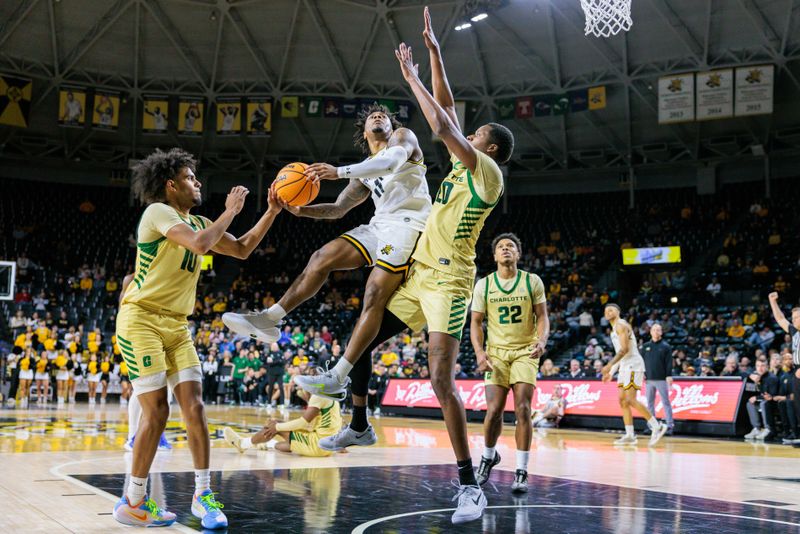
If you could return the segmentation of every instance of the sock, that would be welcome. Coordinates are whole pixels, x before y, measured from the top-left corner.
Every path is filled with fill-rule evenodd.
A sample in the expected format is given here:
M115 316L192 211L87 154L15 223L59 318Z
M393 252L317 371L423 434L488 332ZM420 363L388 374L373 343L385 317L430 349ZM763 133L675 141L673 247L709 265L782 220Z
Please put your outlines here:
M279 321L285 317L287 313L280 304L276 303L267 310L266 313L269 318L275 321Z
M632 425L625 425L625 428L626 436L630 436L633 437L634 435L634 426Z
M195 495L200 494L204 491L210 489L210 469L195 469Z
M126 495L131 506L139 505L143 501L146 491L147 477L137 477L131 476L129 484L126 493Z
M345 358L342 356L332 369L332 372L336 375L339 382L343 384L353 367L353 365Z
M255 446L259 450L271 450L275 449L275 446L277 442L277 440L273 439L263 443L261 443Z
M253 447L252 441L250 437L245 437L247 438L242 438L239 443L239 446L244 449L248 449Z
M476 486L478 485L474 474L474 470L472 465L471 458L461 461L457 461L459 480L460 485L467 485Z
M364 406L359 406L353 405L353 415L350 424L350 428L355 431L360 432L366 431L369 425L366 412L368 407Z
M132 439L136 434L142 410L137 396L132 396L128 404L128 440Z
M648 421L648 425L650 429L655 431L656 430L660 428L660 423L655 416L651 416L651 417Z
M488 460L494 460L496 454L495 447L491 447L485 446L484 449L482 456Z
M516 450L516 469L523 470L527 472L528 468L529 455L529 451Z

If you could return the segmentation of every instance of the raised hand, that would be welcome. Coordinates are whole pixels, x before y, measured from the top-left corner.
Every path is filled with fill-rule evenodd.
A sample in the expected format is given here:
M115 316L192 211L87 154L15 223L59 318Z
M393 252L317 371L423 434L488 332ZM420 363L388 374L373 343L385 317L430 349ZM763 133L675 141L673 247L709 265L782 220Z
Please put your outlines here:
M423 35L425 44L428 49L434 51L439 51L439 44L436 38L432 29L431 17L430 15L429 8L426 6L424 9L424 28Z
M403 42L399 44L399 49L394 51L399 62L404 79L409 81L418 77L418 64L414 64L413 60L412 49Z
M226 199L225 206L226 210L230 211L236 214L240 213L244 205L245 199L249 192L247 188L243 186L234 186L231 190Z

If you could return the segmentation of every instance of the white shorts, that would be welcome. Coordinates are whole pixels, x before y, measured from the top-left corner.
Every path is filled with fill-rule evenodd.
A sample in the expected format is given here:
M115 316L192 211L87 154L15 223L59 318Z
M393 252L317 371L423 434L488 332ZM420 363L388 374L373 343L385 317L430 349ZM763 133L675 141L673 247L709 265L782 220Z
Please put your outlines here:
M200 365L186 368L176 372L168 376L165 371L141 377L131 380L133 391L133 395L137 396L141 394L159 390L164 388L168 388L168 392L173 390L180 383L189 381L193 381L202 384L203 377Z
M69 371L64 370L66 371L58 371L56 377L57 381L64 381L68 380L69 376Z
M37 381L42 380L49 380L49 374L47 373L41 373L37 372L36 374L35 372L35 378Z
M618 387L626 390L632 388L637 390L641 390L644 381L645 371L633 366L621 364L619 368L618 377Z
M88 374L87 379L88 382L99 383L100 381L100 373L95 373L97 374Z
M32 380L34 375L33 370L29 369L30 370L21 370L19 373L19 379L22 380Z
M406 276L411 261L411 257L415 249L421 233L407 225L395 222L372 221L368 224L362 225L351 230L340 236L356 248L361 254L369 266L375 266L392 273L401 273Z

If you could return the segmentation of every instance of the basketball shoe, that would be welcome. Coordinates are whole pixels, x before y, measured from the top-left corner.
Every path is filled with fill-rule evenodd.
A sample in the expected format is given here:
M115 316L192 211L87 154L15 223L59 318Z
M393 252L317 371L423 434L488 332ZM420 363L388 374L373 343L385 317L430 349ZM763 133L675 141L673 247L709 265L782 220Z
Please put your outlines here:
M494 459L490 460L482 456L476 475L477 482L482 486L487 482L490 476L492 468L500 463L501 459L500 455L495 451Z
M487 505L487 500L480 486L464 485L459 485L457 494L454 496L453 500L458 502L457 507L451 518L452 524L459 524L479 519Z
M635 435L628 435L626 434L614 441L614 445L634 445L637 443L637 439Z
M129 503L127 496L123 496L117 503L114 508L113 515L114 519L123 524L131 526L146 527L153 527L170 526L175 522L176 518L175 514L159 508L155 502L146 496L143 498L142 502L135 506Z
M321 449L332 452L338 451L350 446L370 446L377 443L377 437L371 424L364 432L358 432L352 429L348 426L344 428L334 435L320 439L319 444Z
M351 381L349 377L345 377L344 382L340 382L338 375L331 370L328 370L317 375L296 375L293 380L297 386L308 392L321 397L341 402L345 400L347 393L347 387Z
M652 431L651 437L649 441L649 446L653 446L657 444L666 434L668 430L667 425L663 423L661 423L658 428L651 429Z
M280 332L276 325L280 322L272 319L267 315L267 309L260 312L250 312L242 314L229 312L222 315L222 321L230 330L238 334L248 335L249 337L265 343L271 343L277 341L280 336Z
M524 493L528 492L528 486L527 481L528 475L527 471L518 468L515 472L515 478L512 484L511 489L513 493Z
M218 529L227 528L228 524L227 518L221 510L225 506L215 499L215 494L209 489L208 489L199 494L195 494L193 498L191 509L193 515L201 520L202 526L206 529Z

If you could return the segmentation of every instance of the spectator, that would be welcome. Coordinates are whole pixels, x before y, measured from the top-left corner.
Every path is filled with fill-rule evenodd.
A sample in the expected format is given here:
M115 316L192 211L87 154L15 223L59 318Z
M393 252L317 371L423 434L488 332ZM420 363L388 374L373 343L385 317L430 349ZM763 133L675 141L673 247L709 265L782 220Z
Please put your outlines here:
M581 367L580 362L576 359L572 359L570 362L570 368L563 376L568 379L582 379L587 377Z
M541 410L534 415L532 422L533 427L540 428L549 428L558 427L565 414L566 400L563 396L562 385L556 385L551 396L547 401Z
M713 277L710 283L706 286L706 290L712 300L716 300L721 292L721 285L716 277Z
M454 368L455 374L455 379L466 379L470 377L463 371L460 363L456 363Z
M776 376L774 381L770 379L770 374L768 370L766 361L757 359L755 371L748 376L745 390L751 394L747 401L746 405L749 418L753 428L745 437L746 440L750 439L765 440L772 433L769 423L770 418L769 416L767 403L771 397L770 392L773 391L777 393L779 383Z
M745 334L745 329L738 320L734 320L731 326L728 328L727 333L728 337L735 338L742 338Z
M672 408L669 393L672 387L672 347L662 339L663 333L661 324L655 323L650 328L651 341L643 345L641 353L645 362L647 383L646 384L646 395L648 407L651 414L656 414L655 401L656 393L659 394L666 416L668 433L673 432L674 422Z

